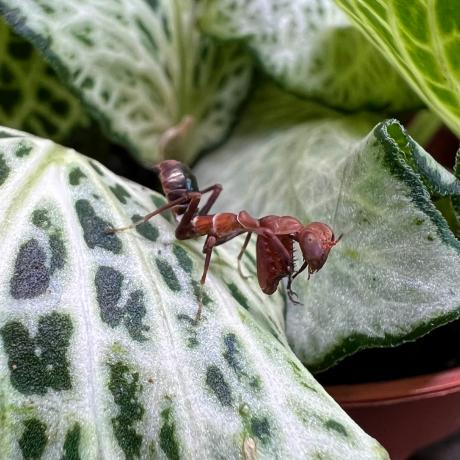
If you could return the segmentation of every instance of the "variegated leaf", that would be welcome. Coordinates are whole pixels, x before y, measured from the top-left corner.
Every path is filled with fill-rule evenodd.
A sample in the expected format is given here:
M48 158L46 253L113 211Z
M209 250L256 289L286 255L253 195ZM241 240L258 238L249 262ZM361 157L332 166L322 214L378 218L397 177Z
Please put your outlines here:
M53 70L28 41L15 34L5 22L1 19L0 24L0 124L14 128L26 130L34 134L50 138L58 142L65 140L73 129L87 124L88 120L80 103L58 79Z
M311 370L321 370L361 348L376 346L393 346L420 336L434 328L460 316L460 256L460 245L444 217L435 207L431 197L443 196L454 201L460 196L460 181L441 166L410 137L395 119L376 124L375 116L344 116L295 99L270 88L260 90L235 134L217 153L204 159L198 166L198 178L204 183L218 180L225 187L217 206L228 211L245 209L257 216L269 214L292 215L304 222L321 221L330 224L337 236L343 233L343 238L332 251L324 267L308 281L306 275L297 277L293 286L304 305L288 305L286 329L289 341L297 355Z
M1 10L9 23L43 52L62 79L78 93L112 138L128 147L143 164L150 166L163 155L177 157L189 161L202 149L219 142L229 129L235 111L246 94L251 72L251 61L238 45L218 45L198 32L196 27L195 0L125 0L116 2L63 0L59 1L7 0L0 2Z
M394 65L428 106L435 111L453 131L456 135L460 135L460 18L458 1L454 0L431 1L425 0L406 1L386 0L336 0L367 37Z
M388 458L385 451L353 423L307 372L285 344L280 296L268 298L239 276L235 269L237 249L219 248L202 295L196 289L203 262L199 242L177 242L167 215L158 217L134 230L110 235L106 228L124 225L163 202L161 196L113 174L99 164L51 142L8 129L0 130L1 253L0 288L0 451L3 458L84 459L184 458L189 459L293 458L375 459ZM196 322L197 296L201 296L205 311L201 320Z
M331 106L342 108L349 111L361 108L399 110L420 105L419 100L400 76L359 30L352 25L346 16L335 4L333 0L297 0L293 1L275 0L205 0L200 23L205 31L221 39L231 39L243 41L256 56L259 63L267 73L286 89L310 98L316 98Z

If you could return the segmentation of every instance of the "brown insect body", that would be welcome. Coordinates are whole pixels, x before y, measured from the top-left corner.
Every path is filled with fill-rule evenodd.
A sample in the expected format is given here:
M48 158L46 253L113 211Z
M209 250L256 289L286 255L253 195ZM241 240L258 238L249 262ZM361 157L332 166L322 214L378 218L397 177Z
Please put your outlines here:
M231 213L219 213L212 215L199 216L194 217L190 223L190 230L194 235L196 237L213 234L217 239L225 238L232 235L236 236L246 231L238 221L238 215Z
M291 286L292 280L308 267L309 275L317 271L324 265L330 250L340 239L336 240L330 227L320 222L315 222L304 226L295 217L270 215L258 219L251 216L245 211L241 211L237 214L231 213L220 213L212 215L207 214L222 190L222 186L218 184L200 190L195 177L187 166L175 160L165 160L155 167L161 181L162 187L168 203L147 215L133 226L144 222L170 208L176 216L178 223L175 233L177 239L181 240L207 236L202 250L206 254L201 284L205 283L207 273L213 248L243 233L247 233L246 239L238 258L239 263L253 232L257 235L256 251L257 259L257 273L259 285L264 293L271 294L275 292L281 279L288 277L288 295L293 302ZM294 240L299 243L304 260L303 266L294 273ZM212 192L202 209L198 208L203 195L208 192ZM120 229L112 229L113 232L134 227L130 226Z
M286 264L285 260L280 257L279 253L270 240L264 237L258 237L256 244L256 253L257 275L259 285L262 291L266 294L271 295L277 290L279 282L285 277L293 273L293 264ZM293 241L289 236L283 235L278 237L293 261Z
M168 201L168 202L172 202L183 197L186 193L199 192L199 188L195 177L189 168L181 162L174 160L167 160L162 162L153 168L158 172L164 194ZM188 207L188 203L183 203L172 207L171 210L176 216L184 214Z
M259 219L260 225L269 229L275 233L289 255L288 261L280 255L278 248L274 246L271 240L263 236L258 236L256 244L256 252L257 276L260 288L265 293L269 295L273 294L277 290L279 282L285 277L290 276L294 271L294 260L293 239L291 235L303 228L302 224L296 219L290 216L282 216L270 215Z

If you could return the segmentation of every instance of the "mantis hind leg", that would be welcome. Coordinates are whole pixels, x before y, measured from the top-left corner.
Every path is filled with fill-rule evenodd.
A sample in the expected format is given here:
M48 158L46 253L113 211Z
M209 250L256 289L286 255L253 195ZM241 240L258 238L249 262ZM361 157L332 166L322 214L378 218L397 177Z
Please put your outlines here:
M218 241L216 237L212 235L209 235L206 240L203 249L204 254L205 252L205 260L204 267L201 279L200 280L200 284L203 285L205 284L206 278L210 263L213 248L216 246L217 242Z
M243 279L247 279L251 277L250 275L244 275L241 268L241 260L248 245L250 241L252 234L252 232L248 232L245 239L244 243L237 258L238 267L238 271L240 275Z
M210 264L213 249L217 246L226 242L241 234L240 230L235 232L224 237L218 238L213 235L208 235L204 244L203 248L203 252L205 255L205 259L203 271L202 276L200 280L200 286L201 292L199 302L199 307L196 316L196 320L200 320L202 309L202 294L203 290ZM249 242L248 236L246 239Z
M218 240L215 236L209 235L207 238L203 247L203 251L205 254L205 260L203 272L200 281L200 296L198 300L199 306L198 304L198 309L195 317L196 321L200 321L202 310L203 305L202 300L202 296L205 282L210 263L213 248L215 247Z

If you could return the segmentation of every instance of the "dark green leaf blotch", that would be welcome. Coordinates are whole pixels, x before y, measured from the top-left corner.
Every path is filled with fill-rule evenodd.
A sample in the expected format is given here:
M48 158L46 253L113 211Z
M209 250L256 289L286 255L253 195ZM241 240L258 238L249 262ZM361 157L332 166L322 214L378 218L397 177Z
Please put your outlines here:
M39 228L43 229L44 230L48 230L51 226L51 221L48 214L48 210L46 209L37 209L33 211L32 216L32 223Z
M175 428L175 424L172 420L170 408L166 408L161 412L161 416L163 420L163 424L160 431L160 446L163 451L166 455L169 460L180 460L179 450L179 446L177 441Z
M155 261L158 269L163 279L167 285L172 291L179 292L181 288L180 284L170 264L165 260L160 258L156 258Z
M3 155L1 153L0 156L0 185L2 185L4 183L10 172L10 169L5 160Z
M50 279L50 269L45 265L46 259L46 254L36 239L31 239L20 247L19 252L16 258L13 276L10 281L10 293L14 299L22 299L33 298L45 293L49 285Z
M123 274L111 267L105 266L99 266L95 276L96 296L100 311L101 319L112 327L118 326L120 323L124 315L123 308L116 307L121 297L121 290L124 277Z
M156 9L157 11L158 5L158 0L147 0L148 5L155 11Z
M66 259L66 251L65 247L64 242L59 233L55 232L49 236L49 242L51 250L50 273L53 274L56 269L61 269L64 267Z
M54 389L71 389L71 383L69 369L69 363L66 357L67 350L69 346L71 337L73 330L73 326L69 315L55 312L41 316L39 320L38 329L38 333L35 339L36 344L42 351L41 358L47 375L48 385Z
M224 359L226 360L230 368L233 370L240 381L246 381L254 390L260 390L261 386L260 376L251 376L245 368L245 364L240 349L240 345L235 334L229 333L224 336L224 344L225 350L223 354Z
M173 248L173 252L179 264L183 269L184 271L188 273L192 273L193 267L193 263L192 259L188 256L187 251L186 251L179 245L174 243Z
M208 367L206 375L206 383L217 397L220 403L224 406L231 406L233 401L230 387L224 378L222 371L215 365L212 365Z
M154 205L157 209L165 205L167 202L165 198L159 195L150 195L150 197ZM166 211L162 213L161 212L161 216L171 223L176 223L171 212L172 211Z
M51 252L51 256L49 272L52 274L58 269L64 268L65 263L66 253L64 242L61 236L61 232L57 230L53 230L55 231L48 236ZM32 221L35 226L49 232L52 226L51 220L46 209L37 209L33 211L32 217Z
M293 361L288 359L288 363L293 371L299 383L305 388L306 388L311 391L316 392L318 391L312 386L311 386L305 382L305 378L302 369Z
M147 311L144 302L144 296L142 290L136 290L130 294L125 306L125 316L124 323L131 337L138 341L145 341L146 338L142 332L151 329L141 323Z
M18 136L18 134L14 133L10 133L5 131L0 130L0 139L7 138L19 137ZM3 68L2 71L3 73Z
M157 239L159 235L159 230L153 225L149 222L145 222L141 224L136 226L135 228L138 233L151 241L155 242ZM133 214L132 219L133 222L137 222L141 220L142 216L138 215L134 215Z
M47 443L46 428L46 424L35 418L31 418L23 421L25 429L22 436L19 440L19 444L24 460L35 460L40 459L45 449Z
M240 304L243 307L247 310L249 310L249 305L247 299L234 283L227 283L228 288L229 288L232 295Z
M98 174L101 176L104 176L104 173L98 164L99 163L93 162L95 161L90 161L89 163L91 166L96 172Z
M15 155L20 158L24 157L29 155L32 150L32 146L23 141L21 142L20 142L15 151Z
M151 195L151 199L157 209L165 205L166 203L166 199L163 197L156 195Z
M223 355L230 367L234 370L237 375L241 375L243 372L242 366L240 362L238 343L235 334L229 333L224 337L224 341L225 351Z
M136 372L130 372L128 366L122 362L118 362L114 364L109 364L110 370L110 377L109 388L113 396L115 402L119 408L119 413L116 417L112 418L112 424L115 436L119 445L124 452L127 460L140 458L140 450L142 442L142 436L138 434L133 426L137 422L141 420L144 414L144 409L138 400L138 395L142 387L139 383L139 374Z
M61 460L80 460L81 458L79 452L79 447L81 432L79 423L75 423L72 429L67 432L64 443L64 454Z
M122 204L126 204L126 198L129 198L130 196L129 192L122 186L119 184L114 185L116 186L110 187L109 186L110 189L116 197Z
M271 435L270 430L270 426L267 417L251 417L251 430L254 436L258 438L265 445L269 440Z
M55 312L41 316L38 322L38 331L35 338L31 337L28 331L20 321L12 321L5 324L0 332L8 358L8 364L10 371L10 382L20 392L24 394L46 394L48 387L57 390L67 390L71 388L71 382L69 370L69 363L66 356L73 330L71 320L69 315ZM36 353L37 348L40 354Z
M333 430L337 432L346 437L348 436L348 434L344 426L340 423L332 419L328 419L324 424L326 428Z
M185 324L185 329L188 335L187 340L187 346L190 348L194 348L200 344L198 339L196 327L198 326L198 321L190 316L185 314L177 314L177 318L181 323Z
M69 176L69 181L70 185L75 186L79 185L80 183L80 179L85 178L86 178L86 175L82 172L80 168L76 167L70 171Z
M124 278L123 274L111 267L103 266L99 266L95 276L96 296L100 311L101 319L106 323L112 327L119 326L122 320L130 335L134 340L141 341L147 340L143 333L144 331L148 331L149 327L142 324L142 320L146 314L146 309L144 301L144 293L140 290L136 290L130 293L129 297L124 307L118 305L121 297L122 287Z
M192 279L192 285L194 294L196 299L201 301L204 306L205 306L209 305L212 301L212 300L208 295L203 285L195 280Z
M80 199L75 204L76 211L82 228L84 233L84 238L87 245L90 248L100 247L117 254L121 253L122 247L121 239L115 234L106 233L108 229L112 228L112 225L108 222L100 218L96 213L88 200Z

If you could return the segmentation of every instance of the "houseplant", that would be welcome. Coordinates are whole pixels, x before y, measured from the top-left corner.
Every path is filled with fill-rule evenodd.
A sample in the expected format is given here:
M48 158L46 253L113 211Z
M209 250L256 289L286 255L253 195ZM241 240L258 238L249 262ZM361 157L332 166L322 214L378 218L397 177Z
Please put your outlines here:
M2 392L6 432L1 439L3 451L27 457L157 457L274 456L380 458L386 454L359 430L328 398L290 351L287 341L310 370L323 369L362 347L399 344L458 317L458 272L447 268L458 263L460 246L454 234L460 184L454 176L439 166L405 130L390 114L427 105L432 110L422 132L439 125L434 113L453 129L458 125L458 63L453 52L460 32L450 13L420 4L410 12L350 9L362 28L370 34L395 66L390 65L337 7L328 2L294 2L287 10L275 2L146 2L92 3L80 8L70 2L2 2L2 11L9 24L36 46L110 136L127 147L139 161L149 166L160 159L160 152L190 162L205 150L215 150L196 168L202 183L224 182L227 193L219 201L224 210L247 209L255 214L289 213L303 220L325 220L345 235L324 269L310 281L298 280L295 285L304 307L288 305L282 294L265 297L251 280L243 281L234 270L238 241L218 250L204 302L208 314L200 325L194 319L199 244L174 244L171 224L162 218L126 235L109 236L103 232L108 225L122 225L158 204L160 197L114 175L95 163L51 143L4 128L2 165L5 256L2 317ZM42 65L47 93L35 72L37 85L29 108L16 110L24 98L13 98L9 113L38 111L42 130L55 126L54 139L62 142L89 120L77 102ZM435 21L437 35L427 35L424 21L402 21L414 14ZM5 48L7 69L21 70L14 47ZM271 78L256 74L254 91L249 91L254 62ZM27 89L7 74L2 78L21 95ZM396 35L377 27L395 17ZM437 211L431 198L442 195L448 210ZM236 128L230 133L240 102L247 102ZM40 100L61 102L40 113ZM250 251L243 263L248 272L255 271ZM18 117L10 122L6 112L4 124L17 127ZM445 79L435 84L437 70Z

